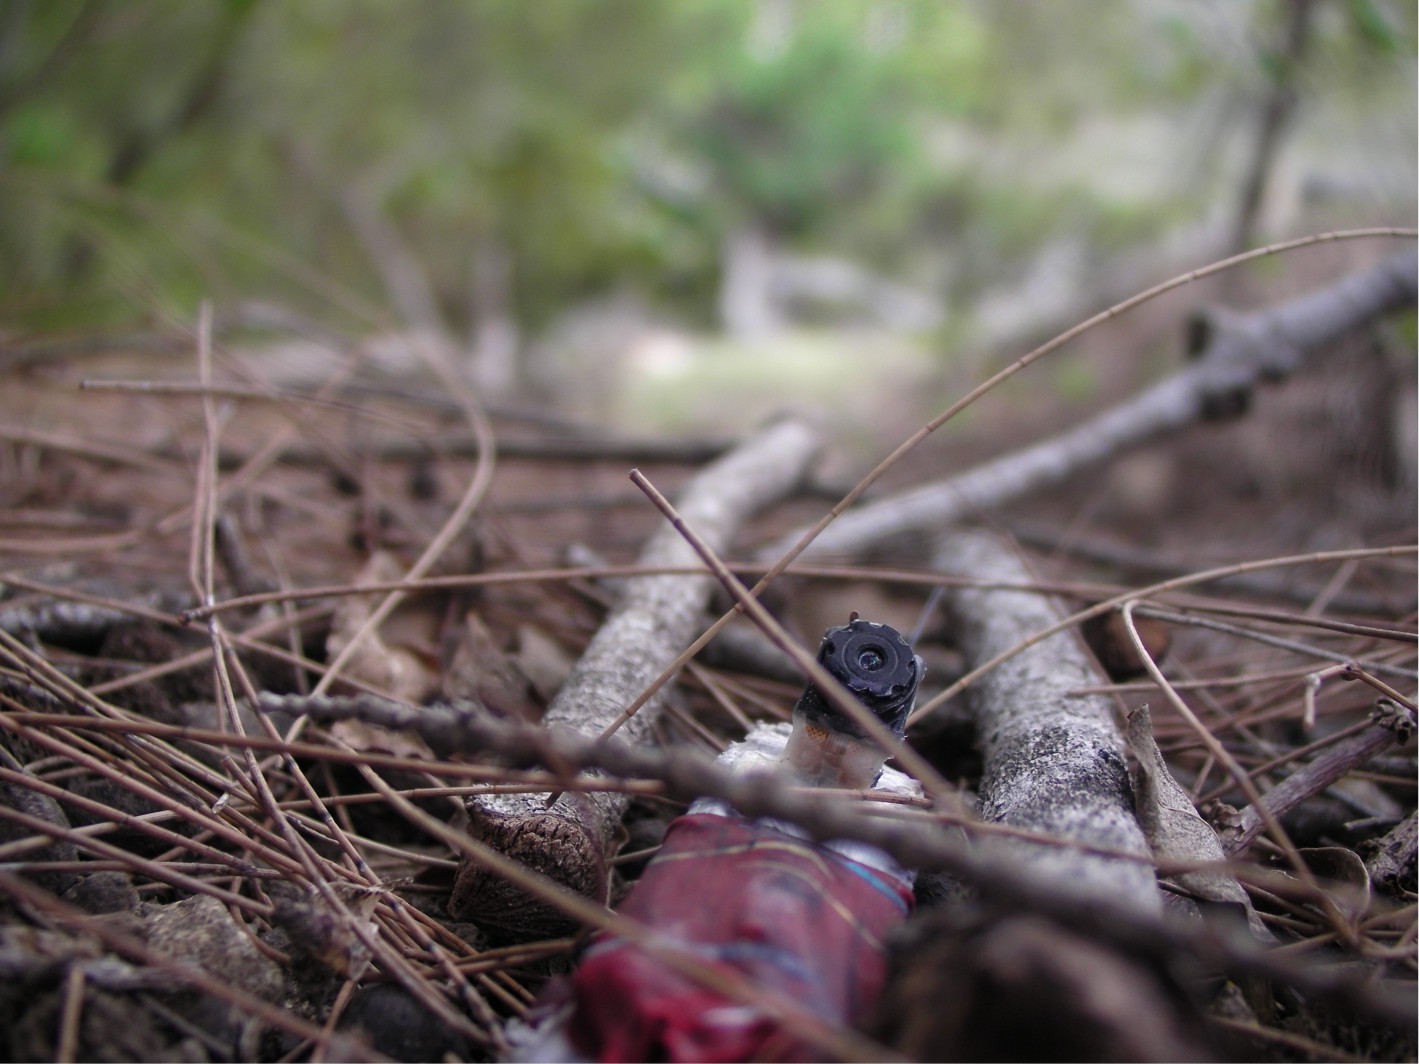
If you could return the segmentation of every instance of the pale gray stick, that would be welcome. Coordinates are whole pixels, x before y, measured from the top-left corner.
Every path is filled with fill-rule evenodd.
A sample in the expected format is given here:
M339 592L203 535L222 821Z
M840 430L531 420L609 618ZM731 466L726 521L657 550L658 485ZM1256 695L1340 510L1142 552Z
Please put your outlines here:
M970 699L985 763L979 792L981 818L1100 847L1148 856L1148 844L1134 814L1134 800L1124 756L1124 742L1109 699L1103 696L1071 697L1071 690L1100 683L1101 678L1072 633L1062 631L1003 662L971 687ZM994 839L981 843L1012 854L1063 891L1110 907L1149 914L1159 912L1160 898L1151 866L1134 861L1014 839ZM1032 593L961 586L947 588L945 598L967 666L972 668L1057 622L1062 615L1048 598ZM938 538L932 565L941 572L992 582L1023 583L1032 578L1015 554L995 537L979 532L959 530Z
M801 558L858 555L899 537L928 536L953 523L1014 500L1143 441L1187 425L1214 411L1238 408L1257 381L1283 378L1301 367L1307 355L1385 311L1413 303L1416 293L1415 254L1407 251L1277 307L1246 314L1214 314L1207 318L1198 358L1183 369L1069 431L960 473L874 502L841 515L821 533ZM800 529L765 549L762 556L776 558L801 536Z
M546 725L571 729L589 737L597 737L699 632L716 580L707 572L701 574L633 577L624 582L623 595L544 716ZM496 795L469 802L470 831L502 852L588 896L604 898L611 842L629 799L625 794L565 793L548 808L545 795ZM698 473L678 504L683 517L718 551L727 550L736 531L752 514L788 493L799 483L819 446L818 434L800 422L781 421ZM450 907L454 915L489 929L528 937L565 927L565 917L466 859L459 871ZM643 566L698 566L697 554L668 524L655 533L638 559ZM622 738L633 744L645 743L668 693L663 688L622 726Z

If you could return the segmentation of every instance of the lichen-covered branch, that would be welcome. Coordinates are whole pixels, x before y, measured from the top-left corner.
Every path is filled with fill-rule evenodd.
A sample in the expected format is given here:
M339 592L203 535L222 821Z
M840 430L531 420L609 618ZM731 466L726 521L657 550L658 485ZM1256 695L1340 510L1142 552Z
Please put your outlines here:
M1146 857L1150 851L1136 818L1122 739L1110 701L1105 696L1070 696L1069 691L1101 682L1096 669L1071 633L1061 632L1010 658L983 676L971 690L971 703L984 760L979 800L982 819ZM1060 889L1117 909L1155 913L1161 904L1152 869L1148 864L1018 840L990 840ZM1027 592L953 586L946 595L958 642L969 668L990 659L1054 623L1061 617L1048 598ZM932 563L944 573L1004 584L1029 582L1030 574L1006 545L984 533L963 530L939 538Z
M836 518L804 553L803 558L858 555L897 539L930 536L941 528L1019 498L1148 439L1179 429L1205 416L1244 408L1248 392L1258 381L1279 379L1298 371L1307 356L1379 314L1414 301L1416 293L1415 255L1408 251L1276 307L1245 314L1214 312L1193 328L1195 359L1181 370L1071 430L950 477L875 501ZM797 531L766 552L777 555L798 539Z
M545 725L570 729L587 736L599 735L697 634L716 581L708 572L701 574L633 577L626 580L622 597L547 710ZM498 795L469 802L470 831L486 843L590 897L605 897L606 865L612 839L628 800L625 795L566 793L548 807L546 795ZM786 421L774 425L700 472L689 485L680 501L680 512L718 552L726 549L746 518L796 487L819 447L816 432L799 422ZM563 917L469 860L460 867L450 908L456 914L493 932L532 937L564 928ZM653 535L638 560L646 566L668 567L695 565L695 551L668 525ZM622 726L623 737L632 744L646 741L667 695L662 689Z

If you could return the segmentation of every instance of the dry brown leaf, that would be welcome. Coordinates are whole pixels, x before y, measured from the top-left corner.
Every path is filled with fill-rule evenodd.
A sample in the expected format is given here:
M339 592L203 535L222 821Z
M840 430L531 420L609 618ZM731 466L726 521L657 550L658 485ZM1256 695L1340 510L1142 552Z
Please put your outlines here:
M333 737L360 752L381 753L394 756L434 761L437 757L423 739L413 732L396 731L376 725L353 719L335 722L328 728Z
M380 630L365 637L345 667L346 675L379 688L399 700L415 703L422 702L438 688L433 638L437 620L431 626L425 610L405 604L383 623ZM326 645L327 656L333 660L346 646L370 616L380 595L343 597L336 607ZM403 570L392 554L377 551L354 578L356 586L397 580L403 577Z
M1348 848L1338 846L1303 849L1299 851L1309 868L1317 878L1317 884L1348 922L1354 923L1364 918L1370 907L1371 893L1369 872L1360 856Z
M361 928L368 937L378 934L373 915L379 896L378 890L357 884L335 882L331 888L347 906L358 928L314 890L301 898L279 897L275 899L274 922L284 930L297 951L328 966L347 978L358 979L368 964L369 951L361 941L358 932Z
M516 658L506 653L478 615L470 612L466 617L443 684L444 690L449 698L474 700L499 713L536 719L541 711L530 698L531 682Z
M523 673L528 679L539 697L549 702L565 682L575 664L575 658L556 641L535 627L523 624L518 630L518 650L513 657Z
M1154 739L1148 706L1144 704L1128 715L1127 742L1136 762L1133 779L1137 817L1156 861L1205 864L1226 862L1227 858L1215 831L1198 813L1191 799L1172 776ZM1262 928L1248 896L1236 879L1222 872L1202 870L1177 874L1167 878L1192 895L1214 902L1242 906L1254 931Z

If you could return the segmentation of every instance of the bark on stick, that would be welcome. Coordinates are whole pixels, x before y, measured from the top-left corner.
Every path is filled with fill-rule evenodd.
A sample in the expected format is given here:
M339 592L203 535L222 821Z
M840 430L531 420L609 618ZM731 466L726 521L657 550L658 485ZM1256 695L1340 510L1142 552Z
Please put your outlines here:
M707 572L703 575L646 576L626 579L623 596L544 715L545 724L597 737L697 634L716 580ZM567 792L548 808L545 794L488 796L469 801L470 833L588 897L604 898L611 842L629 799L623 794ZM785 421L771 427L705 469L689 485L678 505L682 516L718 551L727 550L736 531L753 513L788 493L802 478L819 445L816 433L799 422ZM459 869L450 908L457 918L475 922L496 936L536 937L566 929L566 917L467 859ZM697 555L672 527L665 526L651 538L638 560L646 566L696 566ZM620 729L623 740L635 745L646 741L667 694L663 689Z
M1279 819L1301 803L1347 775L1398 742L1404 743L1415 728L1413 713L1387 699L1380 699L1372 717L1375 726L1334 745L1263 795L1262 800L1272 817ZM1248 806L1237 819L1236 826L1223 835L1223 846L1229 856L1243 853L1266 827L1263 816L1255 806Z
M1071 632L1061 632L1012 657L981 678L970 693L984 760L980 797L982 819L1045 833L1087 845L1146 856L1150 850L1135 815L1122 738L1110 701L1105 696L1069 697L1070 690L1100 683L1102 678ZM1158 913L1160 900L1151 866L1126 859L1013 839L995 839L986 844L1003 849L1066 892L1098 904L1142 914ZM971 668L1056 622L1062 616L1047 597L1025 592L962 587L947 590L959 646ZM948 533L937 541L933 566L944 573L1004 583L1026 583L1032 578L1018 558L996 538L973 530Z
M1185 368L1071 430L953 476L881 499L839 517L820 534L802 557L852 556L873 550L892 540L929 537L941 528L1026 495L1148 439L1185 426L1206 416L1244 409L1249 390L1259 381L1280 379L1300 369L1309 355L1379 314L1414 301L1416 293L1415 253L1407 251L1332 284L1271 308L1244 314L1216 312L1195 321L1193 331L1194 359ZM795 531L764 553L781 555L802 533Z

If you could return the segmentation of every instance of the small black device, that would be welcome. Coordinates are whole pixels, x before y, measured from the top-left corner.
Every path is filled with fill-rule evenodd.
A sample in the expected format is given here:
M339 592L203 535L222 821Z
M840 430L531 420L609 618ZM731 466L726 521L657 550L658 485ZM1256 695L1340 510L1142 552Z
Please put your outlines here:
M898 737L902 737L924 669L923 663L903 636L889 625L854 618L849 624L827 629L817 655L817 661ZM865 730L855 721L845 715L810 681L795 706L795 717L802 713L806 723L861 739L867 738Z

